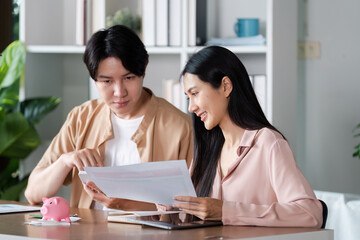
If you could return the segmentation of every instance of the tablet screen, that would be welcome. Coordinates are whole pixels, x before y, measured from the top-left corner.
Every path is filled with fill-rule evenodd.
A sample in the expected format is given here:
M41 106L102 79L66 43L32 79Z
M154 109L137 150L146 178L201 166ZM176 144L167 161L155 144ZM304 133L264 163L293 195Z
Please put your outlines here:
M222 225L221 221L206 220L202 220L193 215L186 214L186 213L181 212L179 213L163 214L159 215L143 216L129 217L128 220L132 222L141 224L149 226L161 228L166 229L181 229L201 227L214 226Z

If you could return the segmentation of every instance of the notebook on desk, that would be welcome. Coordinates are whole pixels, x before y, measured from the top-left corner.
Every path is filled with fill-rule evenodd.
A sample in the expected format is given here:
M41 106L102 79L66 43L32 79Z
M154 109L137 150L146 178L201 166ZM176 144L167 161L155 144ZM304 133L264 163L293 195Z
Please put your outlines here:
M206 220L202 220L192 215L186 214L183 212L176 213L164 214L148 215L144 216L132 215L122 215L118 216L114 215L108 215L108 221L115 222L138 224L159 228L171 230L174 229L183 229L203 227L216 226L222 225L221 221Z

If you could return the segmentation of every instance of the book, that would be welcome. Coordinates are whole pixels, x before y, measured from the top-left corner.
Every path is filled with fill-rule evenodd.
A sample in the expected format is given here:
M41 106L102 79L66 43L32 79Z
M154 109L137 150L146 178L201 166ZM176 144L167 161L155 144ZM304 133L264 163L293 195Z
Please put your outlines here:
M85 31L84 32L84 46L89 38L90 39L91 36L93 32L92 25L93 14L92 10L93 6L92 7L93 1L94 0L85 0L84 12L85 10L84 19L85 19L84 26Z
M84 45L85 43L85 36L86 38L85 31L85 27L86 17L85 13L86 11L85 0L76 0L76 30L75 43L78 45Z
M165 99L176 107L181 110L183 110L183 101L184 103L182 96L184 96L183 91L182 85L180 81L175 79L166 79L168 80L163 80L163 95Z
M207 40L207 0L196 0L196 45L199 46L203 46Z
M195 46L196 44L196 0L189 0L188 3L188 45L191 46Z
M169 0L169 45L172 46L181 46L182 26L181 22L182 18L182 4L181 0Z
M174 79L165 79L167 80L163 80L162 86L163 94L164 100L165 98L168 102L172 103L173 93L173 85L175 81L178 81Z
M155 46L155 0L142 0L142 39L145 46Z
M156 24L155 29L156 34L155 41L157 46L167 46L168 44L168 22L169 24L168 17L168 0L155 0L156 2L156 15L155 20Z
M91 15L91 20L89 24L91 24L91 30L89 34L91 35L101 29L105 28L106 24L105 23L106 16L105 15L105 0L91 0L91 14L88 14L88 16Z

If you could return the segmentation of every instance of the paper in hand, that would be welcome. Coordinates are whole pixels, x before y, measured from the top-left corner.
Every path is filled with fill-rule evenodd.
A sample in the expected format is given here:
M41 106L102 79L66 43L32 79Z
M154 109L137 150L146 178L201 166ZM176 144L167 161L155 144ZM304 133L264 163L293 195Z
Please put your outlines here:
M171 205L175 203L174 196L191 196L196 197L196 195L186 164L185 160L174 160L170 161L154 162L112 167L85 167L89 180L93 181L108 197L114 197L154 203L167 205Z
M86 171L79 171L78 175L84 185L85 184L89 181L89 178Z

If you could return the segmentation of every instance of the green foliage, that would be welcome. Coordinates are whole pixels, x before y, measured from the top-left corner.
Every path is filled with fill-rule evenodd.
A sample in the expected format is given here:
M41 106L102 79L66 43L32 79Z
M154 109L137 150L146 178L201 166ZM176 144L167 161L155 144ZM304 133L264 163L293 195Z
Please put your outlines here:
M353 153L353 157L358 157L360 160L360 142L359 145L358 143L356 147L355 145L355 152ZM360 123L354 128L354 132L355 132L360 129ZM354 137L359 137L360 135L360 133L355 133Z
M41 141L40 137L35 129L35 125L39 123L45 115L57 107L61 100L55 97L42 97L26 99L22 101L19 100L19 95L20 87L23 83L24 77L26 49L24 44L19 41L14 41L4 50L0 59L0 154L0 199L15 200L19 200L20 194L26 186L28 175L20 179L19 168L20 161L25 158L33 151L37 148Z
M106 19L106 27L110 27L116 25L122 25L126 26L131 29L137 33L139 33L141 29L141 20L140 16L136 15L134 17L130 9L126 8L123 9L121 9L116 12L115 12L114 16L107 16Z
M19 13L20 9L19 2L21 0L13 0L12 7L12 13L13 33L12 40L18 40L19 38Z

